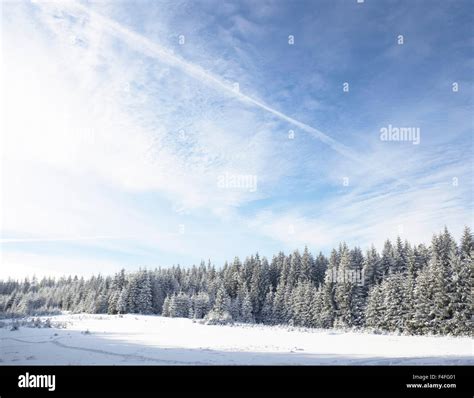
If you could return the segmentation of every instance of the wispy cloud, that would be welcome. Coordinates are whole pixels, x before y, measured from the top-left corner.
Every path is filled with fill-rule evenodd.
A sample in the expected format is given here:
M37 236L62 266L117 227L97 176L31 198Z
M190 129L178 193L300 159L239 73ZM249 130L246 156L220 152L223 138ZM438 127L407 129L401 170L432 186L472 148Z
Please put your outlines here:
M118 237L108 236L81 236L77 237L58 237L36 238L14 238L0 239L0 243L18 243L39 242L53 242L72 241L95 240L118 239Z
M332 138L328 135L313 127L307 124L297 120L255 98L245 94L232 82L225 81L221 78L207 71L195 64L187 61L175 55L167 49L160 45L128 29L122 25L93 11L89 8L77 2L68 2L67 5L73 10L78 10L83 12L90 16L93 24L98 24L102 28L106 29L109 33L117 36L138 51L167 64L173 67L178 68L199 81L204 82L219 90L231 95L239 100L257 107L302 130L324 143L341 155L346 157L363 165L368 169L378 173L384 173L386 177L397 180L396 173L385 170L383 165L376 165L367 163L364 158L342 143ZM242 18L238 18L236 23L240 26L245 23L246 29L253 25L256 30L256 26Z
M259 10L242 1L223 6L183 2L184 8L166 0L160 6L115 2L69 2L5 3L2 17L4 102L2 106L2 252L30 255L54 255L75 256L78 245L93 258L100 255L120 265L188 263L211 257L218 262L257 250L269 255L283 247L293 248L306 244L325 250L343 239L362 246L398 234L414 240L429 240L431 233L446 224L457 233L468 218L472 192L469 130L469 79L463 72L462 44L458 56L438 41L440 56L459 59L459 67L425 65L423 55L404 64L400 48L388 49L396 44L384 29L385 18L372 6L350 9L345 2L336 2L334 8L311 3L290 10L285 3L266 2ZM379 129L389 123L421 126L421 145L379 141ZM218 182L223 175L255 175L259 189L250 190L222 187ZM431 46L435 45L427 24L416 26L406 22L410 44L406 51L415 51L414 37L421 34ZM450 90L453 78L461 81L463 90L455 95ZM390 82L418 88L409 95ZM351 81L351 94L342 93L343 81ZM373 22L361 29L358 23L370 15ZM296 46L287 44L288 34L296 34ZM186 36L186 45L177 44L180 33ZM404 15L408 11L402 4L396 15ZM295 130L295 139L289 139L288 130ZM307 22L313 16L317 22L317 27ZM437 14L429 13L429 19L437 20Z

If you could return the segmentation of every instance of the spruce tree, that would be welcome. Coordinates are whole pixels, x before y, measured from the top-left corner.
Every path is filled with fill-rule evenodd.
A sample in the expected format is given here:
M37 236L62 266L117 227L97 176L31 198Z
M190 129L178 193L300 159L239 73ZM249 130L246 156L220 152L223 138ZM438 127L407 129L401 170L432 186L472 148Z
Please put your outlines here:
M386 240L383 248L380 266L380 272L383 277L388 274L394 273L396 268L396 264L393 246L390 240Z
M170 315L170 309L169 311L170 305L170 300L169 296L166 296L162 307L162 311L161 315L165 317L169 317Z
M242 322L247 323L253 323L254 321L253 310L250 293L248 292L245 293L242 303L241 312L241 316L240 318Z
M382 324L386 330L397 332L403 332L405 329L404 321L406 318L406 309L404 305L405 301L406 301L404 285L404 278L402 274L398 272L391 274L383 283L382 288L384 299L384 307L385 309Z
M474 239L467 226L464 231L460 246L459 255L452 247L449 260L452 272L450 282L448 289L450 293L450 311L452 315L444 332L456 335L468 335L472 333L471 312L472 314L472 272L474 253Z
M364 260L363 266L363 270L364 284L368 292L372 286L373 286L381 281L383 277L383 275L381 271L380 258L375 247L372 245L370 249L366 253Z
M134 274L130 276L130 280L128 288L129 292L128 297L128 312L133 313L137 313L139 310L139 299L140 283L139 276L138 274Z
M221 316L225 314L228 310L227 305L227 295L225 291L224 286L221 284L217 292L216 298L213 309L216 315Z
M344 243L341 248L340 253L340 258L337 275L337 281L334 294L336 305L336 317L337 325L340 327L352 326L351 302L353 285L351 279L352 272L351 265L351 259L350 252L346 244Z
M369 292L365 314L365 325L369 327L377 330L381 328L383 321L384 314L385 310L383 293L381 285L374 285Z
M328 261L326 257L320 252L317 257L314 263L314 281L316 286L320 286L324 283L324 279L327 267L328 267Z
M407 271L408 259L408 253L409 247L405 246L401 239L398 235L396 242L394 250L394 267L393 272L398 273L403 273Z
M302 258L301 259L301 268L299 278L300 281L305 282L309 281L313 281L315 280L315 276L314 261L312 256L310 252L309 251L307 246L305 246Z
M265 298L264 304L262 310L262 323L273 324L274 322L273 308L274 304L274 296L273 292L271 288L270 287Z
M474 236L472 233L470 228L466 226L463 231L463 234L461 239L460 248L460 258L462 261L467 260L472 260L473 258L474 244Z
M329 328L333 327L334 322L336 314L335 293L335 284L336 286L339 258L339 256L335 249L333 250L330 257L328 266L325 277L325 283L322 288L322 307L320 316L321 324L323 328Z
M140 276L140 286L138 287L137 298L137 312L144 314L148 314L152 313L153 306L152 293L152 289L150 277L148 273L145 270Z
M242 300L239 294L234 298L231 298L230 301L229 312L232 318L233 319L237 321L241 321L241 316Z
M433 296L433 288L434 282L431 268L428 266L421 270L416 280L416 284L414 290L414 303L415 305L413 319L411 329L416 334L424 334L432 332L434 328L434 317L435 319Z
M282 324L286 322L285 309L285 294L286 288L283 282L281 280L276 289L275 296L273 302L273 312L272 310L274 322L277 324Z
M324 326L322 319L322 312L324 300L324 291L322 287L317 288L313 288L312 299L310 306L310 326L317 328L323 328Z
M432 321L432 333L448 333L449 320L453 315L453 296L455 293L455 286L450 282L453 276L450 259L451 253L454 257L457 252L456 244L446 228L444 232L438 236L433 238L432 245L432 258L429 267L431 275L433 294L433 307L434 317Z
M195 296L194 303L194 314L193 314L196 319L200 319L205 317L209 311L210 302L209 297L209 295L205 292L200 292Z
M291 311L292 315L291 317L293 321L294 325L303 326L304 322L304 318L306 307L305 298L304 283L300 281L295 288L291 292Z

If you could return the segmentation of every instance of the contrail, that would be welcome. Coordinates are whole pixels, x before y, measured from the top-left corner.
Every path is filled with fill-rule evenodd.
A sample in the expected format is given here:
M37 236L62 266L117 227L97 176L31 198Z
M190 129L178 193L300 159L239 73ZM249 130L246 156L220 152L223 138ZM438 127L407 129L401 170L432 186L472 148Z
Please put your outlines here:
M149 56L159 60L171 66L177 67L187 74L202 82L204 82L233 96L243 102L252 104L257 107L268 112L308 133L334 150L345 157L365 166L366 168L379 173L390 174L390 178L407 185L410 186L408 182L399 178L390 170L386 168L368 163L368 162L345 145L335 140L326 134L315 128L305 123L299 121L269 106L262 102L242 93L234 88L233 84L225 81L200 67L177 56L167 49L160 45L137 33L130 30L119 23L106 17L75 1L65 3L61 3L91 16L98 22L102 28L107 28L109 33L125 41L135 49Z

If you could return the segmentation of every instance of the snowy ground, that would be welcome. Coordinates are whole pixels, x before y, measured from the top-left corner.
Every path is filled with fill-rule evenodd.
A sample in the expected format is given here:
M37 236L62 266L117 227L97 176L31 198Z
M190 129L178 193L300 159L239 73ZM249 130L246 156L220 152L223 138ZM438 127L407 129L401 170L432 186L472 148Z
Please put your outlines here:
M251 365L338 365L343 364L366 365L388 364L397 365L430 364L474 364L473 339L467 338L383 335L325 330L301 330L288 328L253 325L213 326L203 325L188 319L173 319L154 316L126 315L122 317L105 315L62 315L51 317L52 322L66 322L67 328L37 328L21 327L15 332L6 326L0 329L0 365L87 365L91 364L136 365L158 364Z

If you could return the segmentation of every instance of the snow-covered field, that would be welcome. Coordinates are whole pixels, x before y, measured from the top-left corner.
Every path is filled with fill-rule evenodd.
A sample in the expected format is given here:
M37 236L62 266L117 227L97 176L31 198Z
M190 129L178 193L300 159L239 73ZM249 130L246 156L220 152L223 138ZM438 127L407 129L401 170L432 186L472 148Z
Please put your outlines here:
M7 325L0 329L0 365L87 365L91 364L136 365L191 364L214 365L338 365L343 364L366 365L390 364L396 365L431 364L474 364L473 339L469 338L382 335L328 330L306 330L293 328L252 325L212 326L195 323L188 319L174 319L155 316L127 315L122 316L75 314L50 317L53 323L61 322L66 324L66 328L36 328L24 327L12 332Z

